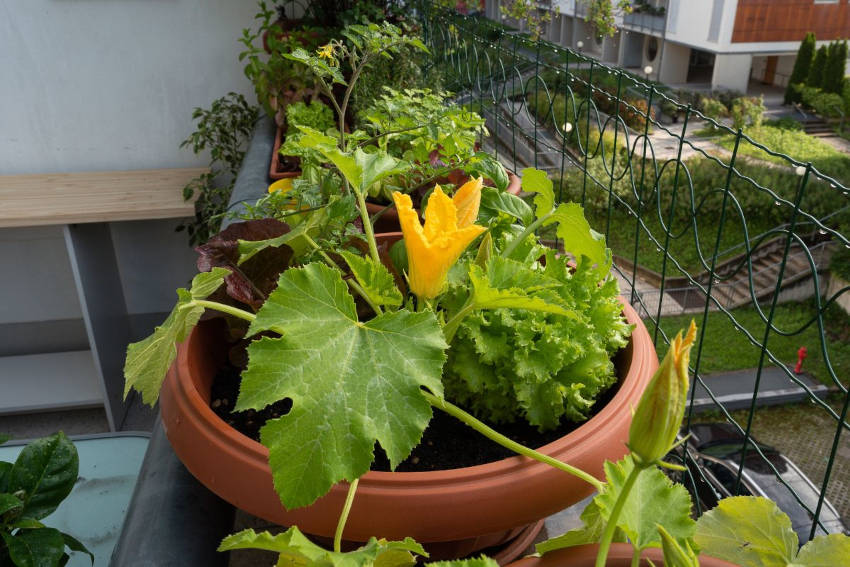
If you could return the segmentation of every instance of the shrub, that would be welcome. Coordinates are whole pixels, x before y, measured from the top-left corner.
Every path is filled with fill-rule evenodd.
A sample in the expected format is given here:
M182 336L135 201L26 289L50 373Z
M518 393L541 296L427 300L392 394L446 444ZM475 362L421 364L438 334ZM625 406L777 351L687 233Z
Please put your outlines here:
M706 116L715 120L728 115L728 110L725 104L723 104L718 98L704 97L700 99L699 109Z
M784 103L789 104L793 102L801 102L799 94L793 87L799 84L804 83L808 76L814 55L815 47L815 33L809 32L801 43L789 81L789 85L786 89L785 94Z
M762 96L757 98L753 97L742 97L735 100L732 105L731 113L733 121L734 128L742 128L746 126L751 126L757 128L761 126L765 109Z
M803 131L803 125L798 121L793 118L787 117L783 117L778 119L766 121L764 125L784 130L799 131Z
M820 92L811 100L810 105L815 112L823 117L832 118L839 118L843 111L844 101L841 95L827 92Z

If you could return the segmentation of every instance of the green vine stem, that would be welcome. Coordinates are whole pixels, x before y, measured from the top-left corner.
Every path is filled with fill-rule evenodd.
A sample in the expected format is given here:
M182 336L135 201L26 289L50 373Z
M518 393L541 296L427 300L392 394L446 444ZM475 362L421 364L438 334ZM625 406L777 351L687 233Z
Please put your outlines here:
M471 298L466 303L445 325L443 329L446 342L451 344L462 320L475 309L475 305Z
M639 567L641 556L642 550L637 547L634 547L633 552L633 554L631 562L631 567Z
M375 262L379 264L381 263L380 256L378 252L373 227L368 212L364 195L360 188L353 188L358 201L358 206L367 240L369 246L370 254Z
M630 493L639 475L645 467L641 466L636 461L634 467L627 478L611 513L600 543L599 551L596 560L595 567L605 567L610 546L617 526L617 522Z
M550 212L531 223L521 234L510 242L502 252L501 256L505 258L509 257L513 252L526 238L532 234L546 222L553 213Z
M236 317L247 321L252 322L256 319L256 315L233 306L207 300L196 299L192 301L193 304L207 308L213 309Z
M544 454L520 444L499 433L462 409L422 389L422 394L431 405L451 415L493 441L519 454L530 458L572 475L592 485L598 492L605 488L603 483L593 476L577 468Z
M345 280L351 289L361 296L375 313L377 315L383 314L379 305L375 304L359 284L358 282L352 279ZM329 266L333 268L337 268L337 264L333 261L309 235L304 234L305 239L322 257Z
M352 506L356 490L359 482L359 478L351 482L341 514L339 519L334 538L334 551L338 553L341 552L341 544L343 532Z

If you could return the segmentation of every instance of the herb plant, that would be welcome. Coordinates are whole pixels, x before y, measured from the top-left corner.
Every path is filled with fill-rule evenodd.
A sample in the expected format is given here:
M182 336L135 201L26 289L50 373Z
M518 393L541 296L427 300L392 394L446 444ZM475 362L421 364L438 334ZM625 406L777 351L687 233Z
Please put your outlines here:
M201 244L217 232L222 217L226 210L235 179L245 155L245 148L258 117L258 109L248 104L243 95L232 92L212 102L209 109L195 108L191 117L197 121L197 130L181 143L180 148L189 146L196 155L208 149L210 157L209 171L190 181L183 189L184 200L195 199L196 216L194 220L181 225L178 230L187 230L191 244Z
M0 566L28 567L32 566L49 567L64 565L70 557L69 552L81 552L89 555L93 563L94 557L77 539L56 529L45 526L39 521L51 514L70 493L78 477L78 457L76 448L62 432L33 442L23 449L14 463L0 461ZM8 441L8 437L0 436L0 444Z

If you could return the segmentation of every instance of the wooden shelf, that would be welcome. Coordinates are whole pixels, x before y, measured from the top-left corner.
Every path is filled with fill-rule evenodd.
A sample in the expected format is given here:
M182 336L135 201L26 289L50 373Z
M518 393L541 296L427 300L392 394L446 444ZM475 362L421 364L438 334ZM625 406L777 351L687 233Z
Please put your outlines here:
M23 413L48 409L76 409L102 406L104 402L98 373L91 351L78 351L16 356L0 357L0 391L4 392L0 400L0 414Z
M12 227L188 217L194 215L194 204L183 200L182 189L190 180L207 171L203 168L168 169L0 176L0 228Z

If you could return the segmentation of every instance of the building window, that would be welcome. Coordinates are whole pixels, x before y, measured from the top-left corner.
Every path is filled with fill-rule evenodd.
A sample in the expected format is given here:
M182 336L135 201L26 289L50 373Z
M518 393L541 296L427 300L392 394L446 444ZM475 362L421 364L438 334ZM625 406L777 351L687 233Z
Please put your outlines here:
M658 42L657 38L651 36L648 40L647 45L647 58L649 62L653 62L656 58L658 53Z

